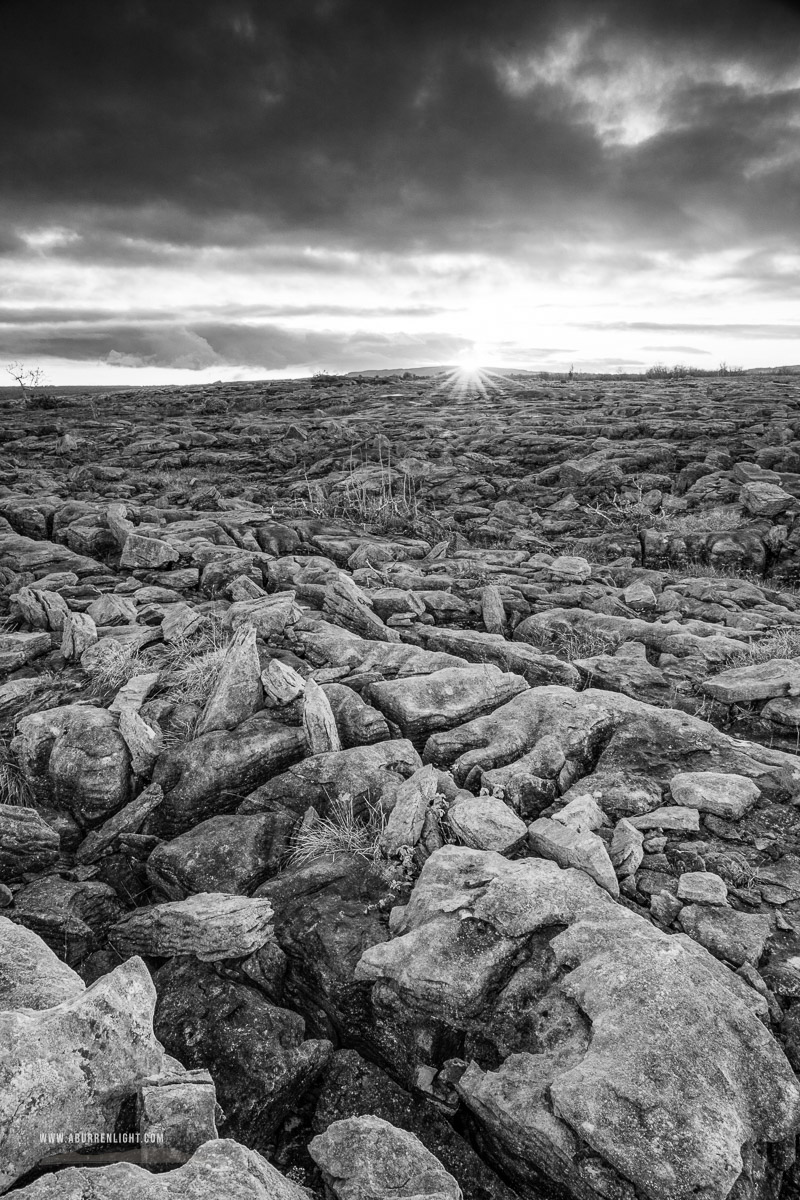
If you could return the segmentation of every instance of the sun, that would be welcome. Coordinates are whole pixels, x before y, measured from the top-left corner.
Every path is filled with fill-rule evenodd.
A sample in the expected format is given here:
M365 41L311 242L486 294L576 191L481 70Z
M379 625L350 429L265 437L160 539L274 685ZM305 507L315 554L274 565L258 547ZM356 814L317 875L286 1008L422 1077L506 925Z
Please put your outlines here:
M465 374L481 374L483 367L479 359L473 355L467 355L460 359L458 366L459 371Z

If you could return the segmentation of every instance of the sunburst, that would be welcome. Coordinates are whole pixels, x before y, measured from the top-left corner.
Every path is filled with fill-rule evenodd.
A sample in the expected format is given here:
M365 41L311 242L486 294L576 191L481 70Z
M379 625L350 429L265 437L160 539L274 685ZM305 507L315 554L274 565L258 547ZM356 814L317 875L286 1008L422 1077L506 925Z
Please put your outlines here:
M516 390L517 385L504 374L482 366L476 358L470 356L462 359L434 389L435 393L443 393L455 399L479 397L486 400Z

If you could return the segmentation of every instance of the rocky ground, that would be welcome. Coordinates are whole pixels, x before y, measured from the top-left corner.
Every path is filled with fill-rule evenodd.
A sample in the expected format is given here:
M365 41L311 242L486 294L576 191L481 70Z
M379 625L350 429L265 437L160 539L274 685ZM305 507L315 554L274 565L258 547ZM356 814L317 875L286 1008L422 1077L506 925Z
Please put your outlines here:
M800 378L759 376L652 380L507 378L483 395L469 381L393 377L60 395L31 405L0 399L0 1025L0 1189L30 1200L202 1200L224 1196L279 1200L412 1198L632 1200L771 1200L799 1196L800 1012Z

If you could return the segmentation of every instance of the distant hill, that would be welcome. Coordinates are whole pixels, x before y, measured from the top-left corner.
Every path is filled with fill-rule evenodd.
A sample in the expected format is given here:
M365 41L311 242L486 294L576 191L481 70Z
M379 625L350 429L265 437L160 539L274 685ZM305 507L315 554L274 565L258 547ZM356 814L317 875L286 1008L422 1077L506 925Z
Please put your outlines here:
M373 377L396 376L406 374L417 376L432 376L447 372L451 372L457 369L455 365L440 365L438 366L412 367L401 367L393 369L372 369L351 371L346 373L346 377Z

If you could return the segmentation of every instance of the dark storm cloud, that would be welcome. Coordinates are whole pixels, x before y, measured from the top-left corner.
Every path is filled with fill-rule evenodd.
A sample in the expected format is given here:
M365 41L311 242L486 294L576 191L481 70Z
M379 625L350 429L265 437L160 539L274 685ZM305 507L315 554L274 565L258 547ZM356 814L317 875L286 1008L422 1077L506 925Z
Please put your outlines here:
M259 4L252 0L79 0L58 6L30 0L6 0L0 102L0 169L9 220L47 219L54 203L84 238L58 252L115 260L158 253L135 239L170 245L249 245L266 230L325 235L330 244L508 249L539 228L560 229L566 239L597 230L629 239L655 234L690 245L729 235L731 219L769 231L797 228L797 168L791 158L791 125L800 104L796 88L765 89L735 71L688 81L667 106L666 126L641 144L610 144L593 121L593 104L569 86L569 76L619 86L618 63L652 53L677 76L687 61L736 59L761 79L778 78L796 59L799 25L791 7L772 0L607 1L531 0L290 0ZM530 89L510 89L502 70L559 43L559 38L590 21L596 29L565 78L542 77ZM92 233L91 213L123 213L122 228ZM638 101L621 95L622 110Z
M383 306L362 307L325 304L285 305L270 305L222 304L214 308L215 317L243 320L287 319L331 317L349 319L390 317L417 318L444 315L458 310L429 305ZM36 327L36 334L47 338L67 327L108 324L114 326L119 322L107 308L69 309L38 306L34 308L20 308L0 305L0 327ZM142 309L126 312L126 318L147 324L154 322L173 323L175 314L171 309Z
M447 362L472 344L465 339L444 334L393 335L362 331L347 332L298 330L274 325L251 326L227 322L207 322L195 325L105 324L77 329L44 327L16 329L0 326L0 356L36 358L43 355L75 361L103 362L116 366L199 370L217 366L252 367L270 370L324 363L341 369L355 362L366 368L411 365L429 359Z

